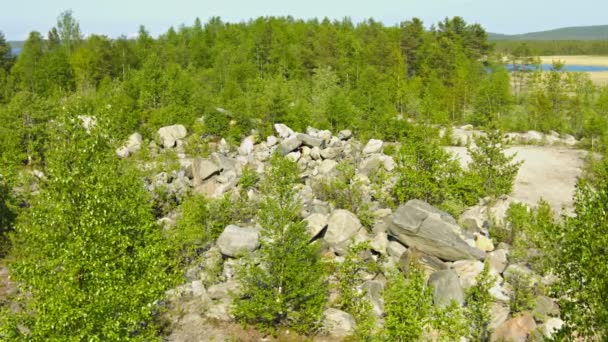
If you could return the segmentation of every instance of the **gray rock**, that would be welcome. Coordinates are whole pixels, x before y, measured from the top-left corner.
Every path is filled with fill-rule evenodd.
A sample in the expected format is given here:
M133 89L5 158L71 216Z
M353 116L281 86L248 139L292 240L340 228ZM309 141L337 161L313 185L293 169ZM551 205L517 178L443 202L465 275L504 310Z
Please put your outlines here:
M370 243L371 249L383 255L387 255L387 247L389 243L387 233L383 232L378 232L373 238L371 242Z
M291 152L286 155L285 158L293 162L298 162L300 159L302 154L300 153L302 152L295 151L293 152Z
M384 285L382 281L376 280L368 280L362 285L362 289L366 291L366 295L372 305L373 312L377 317L381 317L384 313L384 302L383 295Z
M266 140L266 143L268 147L271 147L276 145L277 143L278 145L278 139L274 136L268 136Z
M352 136L352 131L350 130L343 130L339 132L338 133L337 137L341 140L347 140L351 138Z
M387 252L389 256L399 259L407 250L407 248L400 243L396 241L389 241L388 245L387 246Z
M349 314L343 311L334 308L330 308L324 311L324 317L323 330L326 331L329 336L336 337L347 337L353 335L355 331L356 327L356 322L354 318Z
M544 324L539 327L540 332L548 339L551 339L555 334L561 330L565 323L564 321L559 318L557 318L553 317L553 318L548 319Z
M227 282L223 283L216 284L209 287L207 293L210 298L214 300L219 300L231 298L231 297L240 293L240 286L236 281L232 280Z
M504 341L519 342L525 342L527 339L529 334L536 328L536 324L531 314L526 312L508 320L498 327L492 332L490 340L492 342Z
M382 140L370 139L364 148L363 151L364 154L369 154L378 153L382 150L383 142Z
M476 248L470 246L457 232L461 231L460 227L456 225L453 218L447 214L435 208L424 202L416 200L411 200L397 209L393 215L392 221L389 227L389 232L398 240L407 246L416 248L424 253L448 260L475 259L482 259L486 256L484 252Z
M280 151L282 155L286 155L295 150L302 145L302 141L296 137L295 136L284 140L279 146L279 151Z
M510 314L510 310L508 306L504 304L498 303L493 303L490 307L491 323L490 321L489 328L492 330L494 330L500 326L508 319Z
M224 230L217 240L217 244L222 254L231 257L235 257L252 252L260 246L259 237L259 230L255 228L247 227L244 228L233 225L229 225Z
M294 135L294 131L286 125L278 123L280 124L275 124L274 127L276 131L279 136L280 137L284 139Z
M198 157L193 160L192 165L192 170L193 180L195 185L199 185L209 178L214 175L219 174L220 170L221 170L219 166L211 160Z
M296 135L299 140L301 140L304 145L311 147L318 147L323 148L325 144L324 140L320 138L311 136L307 134L298 133L297 135Z
M320 154L323 159L334 159L339 155L340 151L340 149L338 148L332 147L330 148L326 148L322 150L321 150Z
M487 259L489 263L490 268L490 272L497 274L502 274L508 264L507 257L507 251L503 249L498 249L487 254Z
M119 158L123 159L129 157L130 155L130 153L127 147L125 146L123 146L116 149L116 154Z
M135 153L140 150L143 144L143 139L142 135L136 132L129 136L126 146L128 150L131 154Z
M251 154L252 153L254 149L255 139L253 136L248 136L242 140L241 144L238 150L239 155L243 156L247 156Z
M456 301L461 307L464 303L464 291L459 281L458 275L452 270L442 270L436 272L431 275L428 282L433 288L433 298L434 304L440 307L447 307L452 301Z
M159 137L160 137L161 143L164 148L172 148L176 146L178 140L187 137L187 132L186 128L182 125L174 125L170 126L161 127L157 132Z
M328 219L327 215L322 214L318 213L314 213L303 219L307 224L307 230L312 239L319 234L326 226L327 228Z
M535 307L533 313L534 317L539 321L545 321L551 316L558 316L560 312L559 307L551 298L544 296L538 296L535 301Z
M408 273L412 262L416 262L428 276L438 271L447 269L447 265L438 258L434 256L422 253L414 248L408 250L402 254L399 260L399 267L403 273Z
M331 214L328 220L328 224L324 239L330 246L334 247L346 242L353 238L358 232L362 226L356 215L346 210L338 209Z
M452 265L453 270L457 273L460 279L461 284L463 288L467 289L477 284L477 278L482 271L484 266L481 261L473 260L458 260L460 261L455 261Z
M318 170L321 175L328 175L334 172L335 171L338 164L336 161L330 159L326 159L320 163Z

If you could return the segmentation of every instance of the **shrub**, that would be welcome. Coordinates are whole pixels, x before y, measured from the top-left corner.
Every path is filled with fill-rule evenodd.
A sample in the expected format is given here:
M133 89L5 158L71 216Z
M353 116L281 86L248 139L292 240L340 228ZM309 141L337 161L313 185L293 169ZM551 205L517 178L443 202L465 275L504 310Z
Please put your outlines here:
M492 298L489 292L493 286L495 281L494 277L489 274L489 263L485 261L483 271L477 276L477 284L466 291L466 316L470 325L470 338L474 341L488 341L490 333L489 325L491 322L491 317L490 306L492 302Z
M534 299L535 299L532 279L530 275L518 270L513 270L505 279L511 286L512 291L509 296L510 297L509 306L512 313L514 314L533 309L534 307Z
M240 271L239 277L244 294L242 298L236 300L234 314L239 321L254 325L264 331L274 332L282 326L291 328L300 333L312 334L319 328L327 296L327 288L325 268L321 261L316 243L309 244L310 237L307 232L305 224L299 216L300 203L296 197L297 193L295 187L299 180L297 164L275 154L272 159L261 188L264 195L258 216L259 223L263 228L261 232L262 244L256 263L252 261Z

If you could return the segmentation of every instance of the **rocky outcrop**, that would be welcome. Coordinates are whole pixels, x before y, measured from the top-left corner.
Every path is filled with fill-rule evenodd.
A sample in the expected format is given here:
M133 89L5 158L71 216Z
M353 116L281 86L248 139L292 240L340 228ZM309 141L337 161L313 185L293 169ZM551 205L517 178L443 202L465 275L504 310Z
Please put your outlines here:
M324 313L324 318L323 329L329 336L341 338L350 336L354 334L356 327L356 322L354 318L349 314L343 311L333 308L329 308Z
M165 148L172 148L176 146L178 141L185 138L187 136L187 132L186 128L182 125L173 125L171 126L166 126L159 129L157 133L160 139L161 145Z
M439 210L422 201L412 200L399 207L393 215L392 221L389 227L390 234L408 247L414 247L423 252L447 260L476 259L482 259L486 256L484 252L476 248L472 247L463 239L461 229L455 222L453 218L446 213Z

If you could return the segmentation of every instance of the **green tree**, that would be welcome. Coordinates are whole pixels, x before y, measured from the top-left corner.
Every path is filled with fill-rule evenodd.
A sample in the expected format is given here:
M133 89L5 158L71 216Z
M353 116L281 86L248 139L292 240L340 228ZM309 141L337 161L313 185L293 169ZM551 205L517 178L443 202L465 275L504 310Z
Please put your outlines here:
M477 277L477 281L476 285L468 289L466 293L466 316L470 325L470 338L474 341L488 341L491 333L489 327L492 318L490 308L492 301L492 297L489 291L494 286L495 278L490 275L489 267L489 263L485 261L483 270Z
M80 30L80 26L77 20L75 19L71 10L68 10L63 12L58 16L57 21L57 30L60 41L63 46L64 46L68 53L71 53L82 39L82 35Z
M566 325L562 332L562 337L568 340L575 332L578 336L592 340L602 341L608 339L608 298L604 295L608 289L608 279L605 275L608 271L608 236L606 232L608 228L608 163L601 161L592 179L582 179L578 182L575 198L575 215L566 219L558 234L552 236L552 245L559 248L548 248L544 250L547 256L552 256L552 269L558 277L557 295L559 295L561 316L565 321Z
M469 145L467 149L471 157L471 161L467 175L479 183L479 197L491 196L494 197L505 194L510 194L520 167L524 162L514 162L516 155L505 155L505 140L499 130L492 129L484 135L478 135L474 140L476 146Z
M10 44L8 44L4 35L2 31L0 31L0 69L4 69L5 73L9 71L13 63L12 53Z
M155 303L173 283L170 268L168 245L154 219L151 208L151 199L145 191L140 176L133 170L118 161L100 123L88 133L76 118L66 116L56 122L54 128L55 135L50 145L46 169L48 181L43 183L40 194L32 198L31 207L19 217L12 240L14 247L10 265L14 278L23 285L23 310L19 312L3 312L0 319L0 337L11 340L66 340L70 341L97 340L115 341L128 339L149 340L158 332L152 320L158 308Z
M299 182L299 173L296 164L278 155L274 155L261 187L264 195L260 207L258 220L261 227L262 246L259 252L258 263L251 263L239 274L244 293L242 298L237 300L234 312L238 320L255 325L265 331L273 331L282 326L289 327L301 333L312 334L319 326L327 296L325 268L320 259L317 244L309 244L310 239L304 223L299 216L300 203L296 196L297 191L295 187Z

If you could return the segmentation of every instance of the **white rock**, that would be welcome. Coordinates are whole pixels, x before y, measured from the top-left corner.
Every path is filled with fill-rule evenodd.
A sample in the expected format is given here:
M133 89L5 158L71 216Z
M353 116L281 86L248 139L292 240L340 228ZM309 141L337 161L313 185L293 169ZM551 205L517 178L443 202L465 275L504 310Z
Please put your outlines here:
M325 321L323 325L324 330L332 337L347 337L353 335L355 331L356 327L356 322L354 318L349 314L343 311L332 308L328 308L324 313Z
M483 264L481 261L473 260L458 260L453 263L452 267L459 277L462 287L466 289L476 285L478 276L483 270Z
M177 141L186 137L187 136L187 132L186 128L182 125L174 125L170 126L161 127L157 133L161 140L161 143L164 148L171 148L176 147Z
M274 127L276 131L279 136L280 137L284 139L289 137L295 134L293 130L287 126L279 123L280 124L275 124Z
M251 154L252 153L254 148L255 140L253 136L249 136L245 138L244 138L238 150L239 155L243 156L247 156Z
M267 145L270 147L275 146L277 143L278 145L278 139L274 136L268 136L266 140Z
M307 224L307 228L309 235L313 238L319 234L327 226L328 220L328 216L323 214L318 213L314 213L303 219Z
M366 145L363 150L363 153L366 154L378 153L382 150L383 142L382 140L370 139Z

